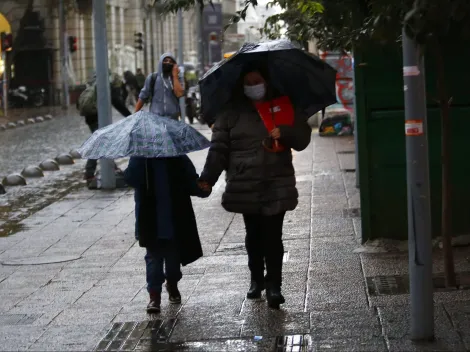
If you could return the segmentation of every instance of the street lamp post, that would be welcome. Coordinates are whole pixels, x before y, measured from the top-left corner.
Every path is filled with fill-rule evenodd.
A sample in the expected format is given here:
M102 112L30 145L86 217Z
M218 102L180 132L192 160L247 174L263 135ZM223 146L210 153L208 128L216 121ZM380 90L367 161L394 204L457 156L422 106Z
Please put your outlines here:
M416 340L432 340L434 336L434 318L433 295L431 217L429 172L426 96L424 62L423 53L416 41L410 38L404 28L402 37L403 55L404 94L405 100L405 123L406 145L408 204L408 231L409 253L409 267L411 315L411 339Z
M110 91L107 36L106 21L106 2L101 0L93 0L94 31L95 39L96 66L97 104L99 123L99 127L102 128L112 123ZM104 189L112 189L116 188L116 180L113 160L101 159L101 187Z

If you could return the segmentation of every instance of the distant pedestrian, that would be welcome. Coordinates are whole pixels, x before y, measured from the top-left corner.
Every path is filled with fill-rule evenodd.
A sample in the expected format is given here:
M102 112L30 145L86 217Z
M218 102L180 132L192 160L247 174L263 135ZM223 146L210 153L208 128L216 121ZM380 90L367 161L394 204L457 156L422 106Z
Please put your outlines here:
M280 124L269 130L265 124L274 122L274 114L284 110L276 104L277 100L289 101L277 94L267 80L267 74L261 68L246 68L232 94L231 100L226 104L225 109L216 116L209 153L200 180L200 186L209 191L215 184L223 171L226 171L226 188L221 202L226 211L243 214L246 230L245 244L248 255L248 264L251 274L251 284L246 297L250 299L260 298L262 292L266 287L266 295L269 307L278 309L285 300L281 293L283 257L284 251L282 239L283 223L286 212L295 209L298 203L298 194L292 158L291 148L300 151L307 147L311 139L311 130L307 122L307 115L291 105L284 109L292 111L291 124ZM264 121L260 106L271 106L268 120Z
M186 265L195 261L202 256L202 249L190 196L208 197L210 193L199 188L197 182L198 176L194 166L187 156L170 158L144 158L132 157L125 172L125 178L128 184L135 189L136 237L139 241L140 246L145 247L147 251L145 256L147 288L150 298L147 308L147 313L156 313L160 312L162 286L165 281L170 303L175 304L181 304L181 297L178 287L178 283L182 277L180 265Z
M160 57L158 72L150 74L146 79L143 87L139 95L139 99L136 105L135 112L140 111L143 107L145 103L150 102L150 112L160 116L169 117L176 120L181 116L179 101L180 97L184 96L183 79L173 54L166 53Z
M130 107L135 108L136 102L137 102L138 94L139 90L138 83L136 76L130 71L125 71L123 74L124 80L124 84L126 95L125 101L126 107Z
M139 93L144 86L145 84L146 75L145 77L144 73L143 73L141 68L138 68L136 72L136 78L138 87L138 91Z
M99 128L99 126L97 103L96 80L96 73L89 82L85 91L80 96L77 102L77 107L82 117L83 115L87 124L92 134ZM111 72L109 78L110 78L111 102L113 107L117 110L125 117L126 117L132 114L127 108L121 96L120 89L120 80L114 75ZM88 159L86 164L84 178L89 188L96 188L95 175L97 167L97 160ZM118 172L120 170L115 163L115 168Z

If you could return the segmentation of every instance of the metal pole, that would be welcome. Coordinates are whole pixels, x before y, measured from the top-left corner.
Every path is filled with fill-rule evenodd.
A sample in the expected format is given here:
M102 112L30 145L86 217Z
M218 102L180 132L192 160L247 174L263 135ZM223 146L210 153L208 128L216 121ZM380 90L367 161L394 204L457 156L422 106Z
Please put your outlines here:
M181 8L178 12L178 60L179 66L180 64L182 68L182 74L183 77L182 84L185 92L186 90L184 76L184 59L183 50L184 46L183 19L183 14ZM181 120L183 122L185 122L185 116L186 118L185 110L186 108L185 104L186 98L184 93L183 96L179 99Z
M108 55L107 31L106 26L106 2L101 0L93 0L94 31L95 41L97 92L97 103L99 123L99 127L102 128L112 123L111 106L110 89ZM116 186L116 181L114 169L114 164L112 160L100 159L101 171L101 187L104 189L114 189Z
M203 22L203 18L202 14L203 8L200 4L196 7L197 17L197 28L198 46L198 50L199 72L199 79L202 78L203 74L204 74L205 60L204 45L203 40L203 29L204 27Z
M208 41L208 66L211 67L212 65L212 51L213 45L212 41Z
M3 78L3 82L2 86L3 92L3 107L4 117L8 117L8 85L7 80L8 80L7 59L6 51L2 49L2 60L4 65Z
M67 46L67 42L66 13L65 7L64 0L59 0L59 18L60 54L61 68L62 90L62 109L68 109L69 105L69 94L68 79L67 66L69 51Z
M430 203L429 165L428 154L427 119L424 62L423 54L417 43L406 34L403 29L403 64L405 111L406 152L407 166L408 208L409 269L411 310L411 340L432 340L434 336L434 318L433 295L432 266L431 208Z

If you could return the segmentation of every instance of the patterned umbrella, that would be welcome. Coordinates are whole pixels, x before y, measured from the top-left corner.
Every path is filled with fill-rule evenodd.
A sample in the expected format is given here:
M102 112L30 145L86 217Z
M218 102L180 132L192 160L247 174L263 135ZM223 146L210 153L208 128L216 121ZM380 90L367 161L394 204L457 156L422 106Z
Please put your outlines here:
M149 112L140 111L124 119L96 131L78 150L83 158L92 159L115 159L130 156L153 158L175 157L187 154L191 152L202 150L209 147L210 143L206 138L193 128L185 123L173 120L165 117L161 117Z

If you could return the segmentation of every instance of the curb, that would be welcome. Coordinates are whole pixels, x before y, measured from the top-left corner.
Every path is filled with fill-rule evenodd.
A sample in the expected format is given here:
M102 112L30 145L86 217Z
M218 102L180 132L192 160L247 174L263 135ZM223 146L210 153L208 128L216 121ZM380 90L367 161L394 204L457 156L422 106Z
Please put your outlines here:
M52 115L48 114L48 115L34 117L26 119L15 121L17 122L9 122L5 124L0 124L0 132L4 131L18 128L23 127L29 125L40 123L47 121L50 121L56 118Z

